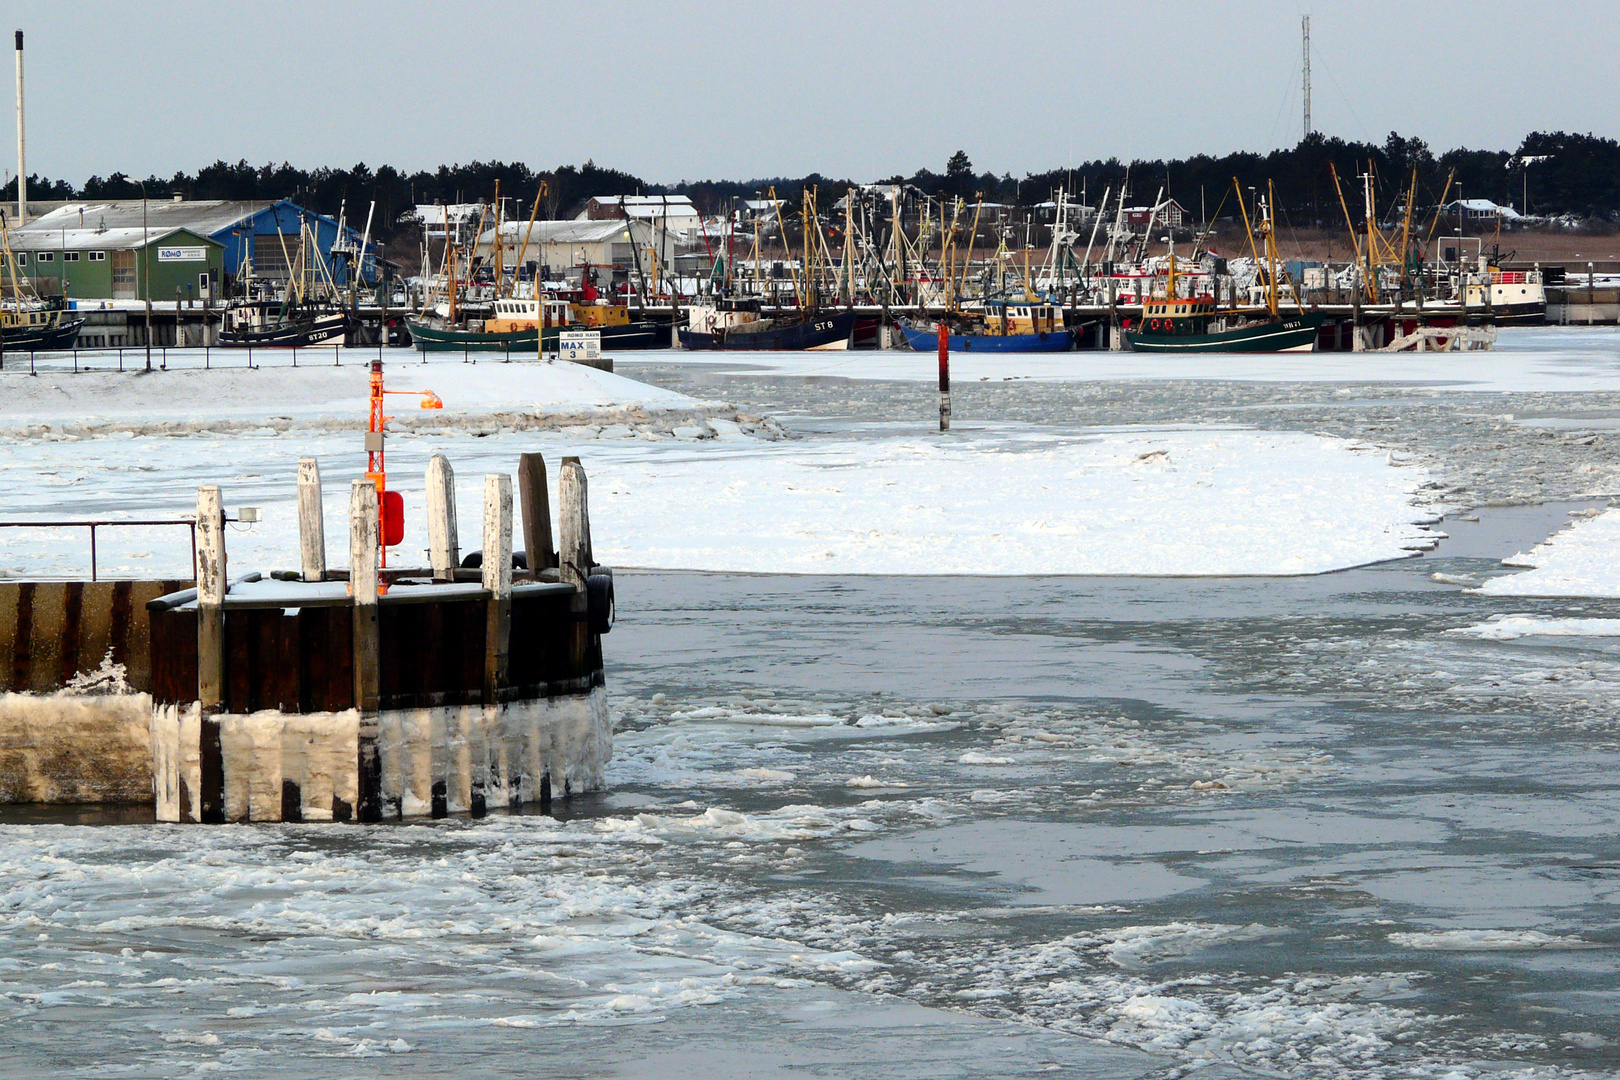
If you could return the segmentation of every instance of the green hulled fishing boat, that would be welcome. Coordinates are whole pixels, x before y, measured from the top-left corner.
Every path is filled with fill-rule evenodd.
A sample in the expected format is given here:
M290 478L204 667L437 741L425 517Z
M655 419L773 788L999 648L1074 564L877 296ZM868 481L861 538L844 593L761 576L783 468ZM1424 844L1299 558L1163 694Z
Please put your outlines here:
M1132 351L1156 353L1215 352L1250 353L1293 351L1314 352L1320 329L1326 317L1318 312L1273 317L1265 310L1251 315L1240 312L1218 312L1213 298L1154 299L1145 305L1141 329L1125 335Z
M1213 295L1181 295L1173 242L1168 250L1166 279L1162 296L1154 295L1144 301L1142 317L1136 330L1125 335L1132 351L1152 353L1266 353L1290 351L1310 352L1316 349L1318 335L1326 315L1301 310L1290 316L1279 312L1277 284L1277 261L1267 199L1261 198L1259 224L1265 243L1266 308L1220 311ZM1262 260L1255 250L1257 268Z
M555 352L560 330L596 330L604 348L631 349L668 348L670 335L668 322L577 318L578 309L591 313L594 308L578 308L565 299L545 299L543 317L535 299L505 298L495 301L491 317L457 323L443 317L424 316L406 321L414 345L422 352L496 352L514 355L538 352L536 334L543 334L543 350Z
M547 327L540 331L534 328L500 331L477 330L461 327L447 326L423 320L407 319L407 326L413 343L420 352L488 352L533 353L538 350L536 332L544 332L544 345L547 350L555 349L559 327Z

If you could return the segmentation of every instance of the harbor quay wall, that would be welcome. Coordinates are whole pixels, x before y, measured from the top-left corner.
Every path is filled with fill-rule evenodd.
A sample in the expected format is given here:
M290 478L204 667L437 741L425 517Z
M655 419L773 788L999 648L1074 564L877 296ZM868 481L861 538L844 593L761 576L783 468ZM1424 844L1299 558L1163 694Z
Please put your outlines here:
M1557 325L1612 325L1620 323L1620 289L1585 286L1576 280L1563 287L1548 286L1547 291L1547 323Z
M121 670L116 674L134 691L150 690L151 658L148 601L186 586L185 582L170 580L69 580L23 581L0 581L0 690L21 693L55 693L92 678L106 664Z
M140 802L151 798L152 786L149 725L152 709L150 690L151 656L147 601L184 586L182 582L157 580L73 581L0 581L0 802L63 803Z
M155 811L159 821L201 822L204 785L216 785L222 820L233 822L315 822L355 820L362 789L361 734L372 734L378 753L377 787L382 819L440 817L455 813L482 814L497 808L547 807L553 799L600 788L611 752L611 721L603 686L585 692L485 706L459 705L385 710L366 720L357 709L296 715L275 710L210 716L215 735L207 736L200 705L162 705L150 712Z
M149 693L110 693L84 694L61 692L53 694L0 693L0 803L80 804L145 802L152 799L152 766L150 731L152 704Z
M0 803L155 803L160 821L200 821L203 760L221 796L222 818L231 821L340 821L353 819L358 798L360 713L355 707L350 606L230 609L225 622L226 680L216 742L204 747L196 689L197 612L146 605L186 583L157 581L79 582L0 582L0 789ZM438 816L533 804L600 788L611 751L611 727L603 682L600 639L576 620L565 591L515 595L511 604L510 677L493 704L484 704L485 638L489 600L480 598L424 604L384 604L379 608L380 711L366 722L379 750L381 811L385 817Z
M534 805L599 788L611 753L611 722L605 695L600 641L572 585L542 582L516 586L506 601L476 587L447 597L407 586L393 588L376 606L376 708L362 711L353 644L363 609L346 596L317 603L274 592L265 600L223 607L223 676L217 708L205 709L198 699L199 609L184 598L152 613L154 668L149 743L155 811L160 822L346 821L433 817ZM490 633L508 619L506 669L497 686L489 681Z

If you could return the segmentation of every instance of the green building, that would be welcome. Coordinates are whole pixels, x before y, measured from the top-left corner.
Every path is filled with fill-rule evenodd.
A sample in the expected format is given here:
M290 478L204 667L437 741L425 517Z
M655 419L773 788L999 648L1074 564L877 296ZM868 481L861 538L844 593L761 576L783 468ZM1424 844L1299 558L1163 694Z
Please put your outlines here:
M73 301L217 301L222 298L223 244L185 228L150 230L139 228L41 228L33 224L10 231L10 247L20 275L30 279L41 295L61 293Z

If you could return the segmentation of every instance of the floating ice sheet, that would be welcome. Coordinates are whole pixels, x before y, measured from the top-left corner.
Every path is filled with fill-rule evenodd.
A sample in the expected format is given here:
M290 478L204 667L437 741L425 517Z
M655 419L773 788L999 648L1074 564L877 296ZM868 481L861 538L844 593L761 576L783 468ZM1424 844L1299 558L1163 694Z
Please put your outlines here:
M1568 529L1553 535L1527 552L1504 561L1506 565L1531 567L1527 572L1493 578L1480 587L1485 594L1504 596L1565 596L1620 597L1620 510L1610 509L1596 517L1580 521Z

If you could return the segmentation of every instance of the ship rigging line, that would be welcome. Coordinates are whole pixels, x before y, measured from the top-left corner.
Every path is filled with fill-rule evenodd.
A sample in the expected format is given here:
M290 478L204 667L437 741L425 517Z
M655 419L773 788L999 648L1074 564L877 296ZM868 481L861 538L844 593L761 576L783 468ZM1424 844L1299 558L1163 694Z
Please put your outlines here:
M1338 82L1331 66L1313 47L1312 54L1320 60L1324 68L1328 73L1335 89L1343 100L1360 130L1363 137L1368 143L1372 143L1372 136L1356 112L1349 96L1345 94Z

